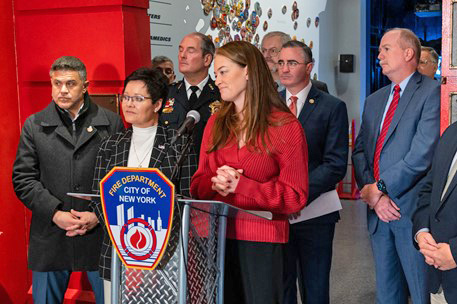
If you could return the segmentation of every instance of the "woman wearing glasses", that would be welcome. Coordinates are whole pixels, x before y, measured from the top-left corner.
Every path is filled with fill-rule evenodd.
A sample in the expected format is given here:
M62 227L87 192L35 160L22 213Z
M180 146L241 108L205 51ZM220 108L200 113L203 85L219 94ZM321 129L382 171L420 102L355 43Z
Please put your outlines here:
M160 110L163 102L167 96L168 90L166 77L158 69L140 68L128 76L124 83L124 90L121 97L123 114L126 122L130 123L132 127L110 137L101 144L96 161L96 167L93 184L93 190L98 194L100 181L114 166L131 167L147 167L160 169L169 179L177 160L177 155L182 149L182 140L170 146L170 141L177 132L158 124ZM180 168L178 177L174 180L177 193L189 196L190 179L196 168L196 156L193 152L188 154L186 159ZM105 283L105 302L109 301L111 253L111 242L105 230L100 261L100 271ZM102 208L99 201L93 201L94 208L100 222L104 221Z
M307 144L302 127L276 92L271 74L261 52L251 44L246 42L231 42L218 49L215 58L216 83L223 99L222 106L218 113L210 118L205 129L201 148L199 166L192 180L191 193L197 198L223 201L240 208L250 210L265 210L273 213L273 221L261 220L251 221L241 218L229 219L227 230L227 244L225 268L225 303L282 303L283 291L282 252L284 244L288 241L288 215L300 211L304 206L308 196Z

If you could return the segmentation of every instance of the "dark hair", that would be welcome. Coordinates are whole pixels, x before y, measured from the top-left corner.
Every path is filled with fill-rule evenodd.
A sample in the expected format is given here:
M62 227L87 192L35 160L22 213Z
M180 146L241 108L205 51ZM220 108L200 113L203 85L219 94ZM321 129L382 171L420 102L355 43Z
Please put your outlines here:
M242 41L235 41L228 43L217 49L216 56L224 56L238 65L243 68L247 67L248 78L243 111L243 121L239 121L236 112L235 107L233 102L223 102L213 127L213 131L211 141L208 152L213 152L225 146L230 139L234 136L238 139L241 134L245 133L246 145L248 149L257 150L264 148L267 153L271 152L268 146L270 140L267 131L269 126L278 126L287 123L292 116L289 109L281 99L274 85L274 81L271 74L268 66L262 54L255 46L248 42ZM290 114L287 118L274 119L271 114L277 111L285 112Z
M51 67L50 72L50 76L52 77L53 72L56 71L74 71L78 72L81 79L84 83L87 79L87 73L86 68L84 64L79 58L72 56L63 56L55 60Z
M301 49L303 53L304 59L310 62L312 62L314 61L311 49L304 43L300 41L292 40L283 44L282 48L299 48Z
M168 78L158 69L143 67L138 69L133 72L125 79L123 93L125 88L130 81L141 81L145 83L148 93L152 99L152 103L154 103L161 99L164 103L168 94Z

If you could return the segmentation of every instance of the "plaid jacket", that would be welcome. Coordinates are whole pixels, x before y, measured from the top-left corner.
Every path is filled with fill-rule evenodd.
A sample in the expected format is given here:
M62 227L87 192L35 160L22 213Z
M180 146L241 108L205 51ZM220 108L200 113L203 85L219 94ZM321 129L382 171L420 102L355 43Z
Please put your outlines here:
M127 167L132 135L132 128L111 136L102 143L99 149L96 161L96 165L92 189L94 193L99 194L99 184L101 180L113 167L118 166ZM182 150L184 140L178 140L172 147L169 143L172 137L176 134L175 130L164 127L159 124L157 131L149 164L149 168L159 168L167 177L171 177L172 171L180 151ZM106 229L100 200L93 200L91 205L104 229L104 234L99 265L99 270L102 277L106 280L110 280L111 255L112 245ZM176 192L190 197L190 180L197 167L197 159L195 153L192 148L180 169L177 180L180 182L175 183L176 188Z

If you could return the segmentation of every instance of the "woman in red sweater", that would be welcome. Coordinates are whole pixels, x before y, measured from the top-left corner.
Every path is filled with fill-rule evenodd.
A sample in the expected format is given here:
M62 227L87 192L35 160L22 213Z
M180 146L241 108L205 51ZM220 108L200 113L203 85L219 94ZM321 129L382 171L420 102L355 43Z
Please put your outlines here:
M303 208L307 200L308 188L307 147L303 129L276 92L270 71L260 51L248 42L231 42L218 49L215 58L216 83L223 99L219 112L210 118L205 128L201 149L199 167L191 182L191 194L197 198L223 201L242 209L269 211L273 213L273 220L248 220L240 218L229 219L227 229L227 245L225 267L225 303L263 303L282 303L282 256L283 244L288 241L288 215L297 212Z

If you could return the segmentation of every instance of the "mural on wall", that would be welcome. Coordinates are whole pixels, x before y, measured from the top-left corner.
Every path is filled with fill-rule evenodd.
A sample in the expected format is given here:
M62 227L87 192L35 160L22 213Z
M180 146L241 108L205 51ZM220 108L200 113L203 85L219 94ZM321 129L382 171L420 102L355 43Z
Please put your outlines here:
M282 31L288 33L293 39L302 41L312 47L315 60L314 72L318 70L319 54L319 14L325 9L327 0L307 3L291 0L280 1L268 0L257 1L247 0L164 0L157 1L149 0L150 6L148 13L150 17L151 35L151 56L164 55L169 57L177 64L178 46L183 36L191 32L196 31L207 34L213 41L217 48L231 41L247 41L259 47L263 36L270 31ZM182 77L176 67L177 80ZM311 20L315 21L315 26L311 26Z

